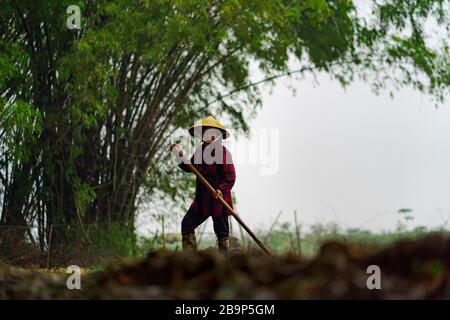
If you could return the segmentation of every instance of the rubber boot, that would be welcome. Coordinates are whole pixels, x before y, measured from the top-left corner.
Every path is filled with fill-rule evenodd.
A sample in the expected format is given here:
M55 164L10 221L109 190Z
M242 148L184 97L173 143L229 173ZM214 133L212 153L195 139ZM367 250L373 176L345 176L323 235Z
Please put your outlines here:
M229 254L229 246L230 248L229 241L229 237L218 237L218 245L219 253L225 255L223 256L228 256Z
M194 233L190 233L182 234L182 247L183 251L188 251L195 252L197 249L197 244L196 240L195 231Z

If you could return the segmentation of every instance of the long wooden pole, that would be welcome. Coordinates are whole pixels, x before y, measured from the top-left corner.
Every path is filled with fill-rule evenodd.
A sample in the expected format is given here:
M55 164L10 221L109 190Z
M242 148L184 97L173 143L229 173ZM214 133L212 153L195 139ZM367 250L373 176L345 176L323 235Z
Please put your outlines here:
M224 200L222 196L219 195L218 198L228 211L247 232L252 238L260 247L267 255L272 255L271 251L253 232L244 222L240 217L228 203ZM213 194L217 194L217 191L215 189L201 173L188 161L184 161L183 157L179 155L181 150L177 147L179 146L174 146L172 150L175 150L180 158L187 166L200 180Z

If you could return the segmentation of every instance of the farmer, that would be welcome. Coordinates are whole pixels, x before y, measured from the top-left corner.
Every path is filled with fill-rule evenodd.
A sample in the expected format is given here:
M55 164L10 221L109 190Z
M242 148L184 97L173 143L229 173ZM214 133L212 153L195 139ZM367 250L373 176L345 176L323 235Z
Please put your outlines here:
M231 190L235 181L235 171L229 151L222 144L222 139L229 138L229 133L219 121L213 117L210 116L195 123L188 131L192 136L200 138L203 142L195 151L189 162L206 178L216 191L214 195L197 177L195 198L183 219L181 226L183 250L196 250L196 244L195 229L201 224L210 216L212 217L214 230L217 237L219 252L228 256L229 248L229 224L228 217L229 213L219 200L218 197L222 197L232 208ZM184 172L192 172L185 163L181 162L179 166ZM170 148L171 151L177 144L172 144ZM179 152L178 157L184 156L178 148Z

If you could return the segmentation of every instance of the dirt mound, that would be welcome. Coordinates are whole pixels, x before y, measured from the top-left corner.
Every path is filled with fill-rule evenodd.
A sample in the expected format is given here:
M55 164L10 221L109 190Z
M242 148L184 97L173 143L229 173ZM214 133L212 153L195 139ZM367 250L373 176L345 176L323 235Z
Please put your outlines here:
M365 246L348 245L336 242L330 242L323 245L317 257L307 260L295 255L267 256L260 254L235 254L226 259L211 251L203 251L196 254L174 253L165 251L151 252L145 260L113 267L92 279L88 297L93 298L198 299L383 299L403 298L412 299L429 299L450 298L450 238L442 235L432 235L417 241L402 241L386 249L378 249ZM369 290L367 286L368 275L367 268L371 265L379 266L381 273L381 290Z
M293 255L281 255L267 256L262 253L235 253L227 259L210 250L201 251L196 254L179 253L166 251L150 252L147 258L113 265L101 273L89 274L82 278L82 290L68 290L63 287L63 278L42 280L36 275L23 274L23 280L27 277L38 283L52 281L50 293L43 294L44 284L30 292L25 284L21 284L19 275L14 277L14 284L9 284L10 278L0 275L0 282L5 285L0 287L0 297L21 298L25 297L38 298L149 299L393 299L401 298L412 299L450 299L450 237L442 235L431 235L416 241L402 241L384 249L333 242L325 243L315 258L307 259ZM372 265L379 266L381 273L381 289L368 290L367 280L372 274L367 272L367 268ZM22 285L20 293L14 291Z
M0 263L0 299L51 299L61 297L66 289L65 280L65 276L61 274L44 272L36 270L30 270L4 265Z

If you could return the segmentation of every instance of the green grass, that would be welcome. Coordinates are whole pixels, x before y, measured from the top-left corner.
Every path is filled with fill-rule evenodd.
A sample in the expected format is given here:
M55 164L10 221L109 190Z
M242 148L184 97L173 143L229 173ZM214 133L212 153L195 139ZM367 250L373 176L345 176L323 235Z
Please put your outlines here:
M428 229L424 227L420 227L410 230L398 226L394 231L376 233L366 230L355 229L341 230L336 224L324 225L315 225L306 233L299 232L300 239L299 240L294 226L288 224L284 224L274 229L268 234L260 231L259 236L275 253L285 253L289 252L300 253L306 256L313 256L324 242L333 240L347 243L386 246L401 239L416 239L434 232L439 232L450 233L450 232L443 229ZM163 239L159 236L154 239L140 239L139 249L134 251L141 253L137 256L143 256L151 249L155 250L163 248ZM169 250L181 251L181 237L170 235L165 241L165 248ZM241 247L245 250L258 247L248 235L239 235L235 237ZM209 234L204 236L199 244L199 249L203 249L216 246L216 241L214 235Z
M428 229L424 227L408 228L406 220L400 220L395 229L388 232L377 233L362 229L351 229L343 230L336 224L315 224L306 232L288 223L277 225L269 232L259 232L258 236L276 253L300 253L305 256L313 256L324 242L331 240L354 244L385 246L402 239L415 239L434 232L450 233L446 228ZM180 251L182 247L180 234L166 234L163 238L159 232L150 237L136 237L128 230L119 226L113 226L106 229L102 228L88 230L93 243L85 250L91 255L98 255L99 259L90 269L97 271L101 270L112 261L122 258L144 258L150 250L158 250L163 248L173 251ZM257 246L249 236L243 233L234 234L234 239L243 251L257 248ZM196 234L199 241L199 249L203 249L216 246L216 240L213 234L208 233L202 236Z

